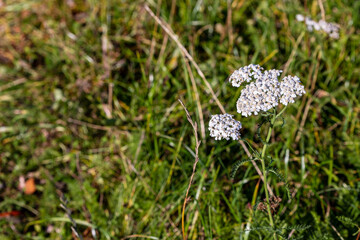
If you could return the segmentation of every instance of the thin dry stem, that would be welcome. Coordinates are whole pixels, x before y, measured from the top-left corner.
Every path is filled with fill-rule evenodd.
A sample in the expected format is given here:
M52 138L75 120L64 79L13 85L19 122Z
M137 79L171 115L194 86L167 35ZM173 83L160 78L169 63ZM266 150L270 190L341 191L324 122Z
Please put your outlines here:
M251 160L251 162L255 168L262 181L264 182L264 177L261 171L254 160ZM245 151L248 157L251 158L252 156L245 144L242 140L239 140L240 145L241 144ZM270 195L274 195L272 190L269 184L270 183L267 183L267 187L270 194Z
M186 113L187 119L192 126L194 131L196 145L195 150L195 161L193 165L193 170L189 183L185 197L183 205L182 214L182 227L183 239L186 240L187 238L185 230L185 220L184 222L186 204L189 199L188 197L189 191L191 187L193 179L195 174L196 166L199 160L198 154L198 150L201 143L198 138L197 127L197 123L192 121L191 117L186 107L183 102L179 99L178 100L184 109Z
M78 230L76 222L74 220L71 215L71 211L67 206L67 201L63 193L61 193L60 198L61 203L60 204L61 208L63 208L68 218L71 222L72 226L71 227L72 231L76 237L80 239L81 240L83 240L83 236L81 234Z
M137 160L140 153L141 147L144 141L145 137L145 132L146 131L142 130L140 139L135 155L134 159L134 163L137 163Z
M109 126L103 126L90 123L75 119L71 118L69 118L68 117L67 122L72 123L76 125L83 126L85 126L89 128L98 130L107 131L111 131L127 135L129 135L129 132L124 130L118 130L113 127Z
M322 19L323 20L325 21L326 20L324 7L323 4L322 0L318 0L319 5L321 13Z
M113 88L114 84L113 83L109 83L108 86L108 105L110 114L110 118L112 116L112 112L113 106L112 107L113 95Z
M345 240L344 239L335 227L336 226L333 226L330 222L330 224L332 228L336 233L341 240Z
M295 229L291 229L293 230L289 233L288 238L289 240L291 238L295 231Z
M99 125L94 125L96 124L89 123L82 121L76 119L68 118L68 122L78 125L85 125L87 127L94 129L106 131L111 130L112 127L103 126Z
M110 63L108 53L109 55L110 43L108 37L108 28L106 24L101 25L102 33L101 39L102 53L102 63L104 71L104 74L102 75L102 79L106 79L111 80L111 65ZM112 109L113 89L113 83L109 82L108 85L108 102L107 104L109 112L107 115L109 114L108 118L112 117Z
M5 91L7 89L12 87L26 82L27 80L25 78L21 78L16 80L15 80L1 86L0 87L0 92Z
M200 121L200 130L202 139L205 140L205 127L203 114L201 104L199 95L194 77L192 73L191 67L189 64L187 59L185 57L185 63L192 83L193 91L194 89L195 98L197 105Z

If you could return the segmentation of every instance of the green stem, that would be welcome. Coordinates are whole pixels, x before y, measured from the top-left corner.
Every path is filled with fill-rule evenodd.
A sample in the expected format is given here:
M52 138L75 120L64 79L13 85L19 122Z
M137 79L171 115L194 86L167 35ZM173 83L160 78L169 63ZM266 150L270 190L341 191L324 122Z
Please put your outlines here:
M267 206L268 214L271 227L274 227L274 224L271 211L269 199L269 195L267 187L267 176L265 164L265 155L267 147L267 145L270 139L273 128L273 126L278 115L277 116L275 111L273 117L273 119L272 117L270 128L269 128L265 143L265 144L263 147L261 154L261 159L262 167L264 182L264 188L266 196ZM274 239L277 240L277 237L275 232L274 235Z
M282 115L282 114L286 109L287 106L286 106L276 115L276 113L273 113L277 116L275 117L277 118Z

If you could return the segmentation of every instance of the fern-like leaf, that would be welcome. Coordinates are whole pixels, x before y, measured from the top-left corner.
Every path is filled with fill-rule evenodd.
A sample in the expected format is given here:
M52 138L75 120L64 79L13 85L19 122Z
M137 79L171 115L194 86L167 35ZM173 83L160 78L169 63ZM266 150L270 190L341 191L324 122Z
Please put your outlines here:
M241 165L245 164L246 163L251 161L252 160L260 160L256 158L248 158L250 159L239 160L233 165L230 176L231 176L232 180L235 177L236 173Z
M358 227L358 225L357 224L353 222L353 220L347 217L343 216L337 216L336 218L342 223L346 226L349 227Z
M310 228L311 226L312 225L298 224L300 225L288 226L281 229L289 230L302 231Z
M262 139L261 134L261 130L262 124L263 126L266 122L270 122L270 120L266 117L263 121L258 124L257 135L257 136L264 145L268 144L267 143L267 142Z
M286 122L284 117L280 116L281 120L282 118L282 123L281 128L283 128Z
M276 175L280 180L280 181L284 183L285 188L287 192L288 198L291 199L290 188L289 190L289 185L285 178L278 170L278 169L270 167L270 168L267 169L267 171L272 173Z

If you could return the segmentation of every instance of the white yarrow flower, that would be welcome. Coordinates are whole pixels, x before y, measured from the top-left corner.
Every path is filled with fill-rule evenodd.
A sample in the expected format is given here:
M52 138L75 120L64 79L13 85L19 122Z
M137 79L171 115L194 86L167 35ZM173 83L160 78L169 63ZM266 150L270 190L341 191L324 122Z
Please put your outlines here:
M233 119L232 115L228 114L223 114L219 115L212 115L209 124L210 137L215 137L215 140L220 140L224 139L228 140L231 138L234 140L239 140L240 138L240 132L239 132L242 126L240 122Z
M330 38L337 39L339 38L339 27L337 24L333 23L329 23L323 20L321 20L318 22L317 22L313 20L309 17L304 17L303 15L299 14L296 15L296 20L300 22L305 22L308 31L312 32L313 30L320 31L320 30L323 31L329 35Z
M296 20L300 22L304 21L305 19L305 17L303 15L299 14L296 15Z
M296 97L301 96L305 93L304 86L302 86L299 78L297 77L288 76L279 81L279 77L282 71L274 69L261 72L262 68L258 68L256 78L252 75L253 79L248 80L249 84L241 91L241 94L237 102L237 112L241 114L246 117L253 115L251 114L257 115L261 112L267 111L277 106L279 102L287 106L289 103L293 103ZM247 69L244 67L240 69Z

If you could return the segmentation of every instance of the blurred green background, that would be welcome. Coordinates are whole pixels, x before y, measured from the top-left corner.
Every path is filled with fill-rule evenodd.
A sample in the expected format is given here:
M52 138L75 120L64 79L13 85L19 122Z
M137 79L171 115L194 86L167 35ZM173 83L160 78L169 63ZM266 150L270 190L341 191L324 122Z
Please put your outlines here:
M233 181L230 177L231 166L238 160L247 157L239 142L215 141L210 138L207 126L210 116L220 112L207 87L191 63L183 57L177 44L166 35L144 8L145 3L170 26L198 65L226 110L243 124L242 136L259 149L262 145L255 135L260 117L245 118L237 114L235 104L241 90L230 86L226 79L235 69L251 63L260 64L266 69L286 69L286 73L299 76L308 93L289 107L284 115L287 124L282 128L277 127L268 152L275 161L275 165L285 176L295 197L289 203L283 184L270 174L273 191L283 199L275 217L277 226L285 236L307 239L358 239L360 175L359 67L360 43L360 1L320 0L299 1L191 0L181 1L81 0L0 0L0 239L75 239L68 212L77 224L77 229L84 239L181 239L181 209L194 161L195 137L177 98L182 99L198 124L201 139L200 156L186 212L185 222L189 239L270 239L268 231L259 227L268 225L266 213L251 210L254 203L265 196L254 167L250 164L241 167ZM295 14L302 14L318 21L323 18L340 26L340 39L332 39L320 31L308 32L304 23L295 21ZM292 231L299 224L310 225L307 230ZM259 230L245 233L246 224ZM61 207L61 195L66 199L66 210Z

